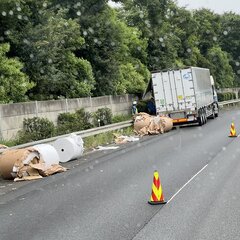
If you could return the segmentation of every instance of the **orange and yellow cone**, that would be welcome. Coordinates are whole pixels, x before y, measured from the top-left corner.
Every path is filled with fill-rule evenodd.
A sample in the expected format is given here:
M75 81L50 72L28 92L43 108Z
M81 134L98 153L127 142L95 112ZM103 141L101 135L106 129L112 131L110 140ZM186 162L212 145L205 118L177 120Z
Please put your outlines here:
M154 205L161 204L165 204L166 202L164 201L164 197L161 184L158 172L156 171L154 172L152 188L152 192L151 196L150 201L148 201L149 204Z
M235 127L233 122L231 125L230 132L229 138L230 137L237 137Z

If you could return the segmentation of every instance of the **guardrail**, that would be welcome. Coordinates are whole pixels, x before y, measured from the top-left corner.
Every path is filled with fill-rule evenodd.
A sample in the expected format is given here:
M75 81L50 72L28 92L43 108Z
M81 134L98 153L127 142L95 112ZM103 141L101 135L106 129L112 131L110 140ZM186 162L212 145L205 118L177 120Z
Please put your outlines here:
M99 127L81 131L77 132L73 132L78 135L79 135L83 138L95 135L109 131L112 131L132 126L132 120L127 121L113 124L111 124ZM63 135L50 138L37 141L24 144L12 147L13 148L23 148L28 147L39 144L49 143L53 142L59 138L62 137L67 137L71 134L67 134ZM219 102L219 106L222 107L226 105L229 106L240 102L240 99L235 99L237 100L232 100Z
M79 135L83 138L96 135L102 133L109 131L112 131L132 126L132 120L127 121L121 122L119 123L111 124L90 129L77 132L73 132L77 135ZM12 149L17 148L24 148L39 144L42 144L49 143L53 142L59 138L66 137L70 136L70 134L64 134L66 135L62 135L54 137L41 140L19 145L12 147Z
M237 100L231 100L219 102L219 106L222 107L225 105L229 106L232 105L233 105L240 102L240 99L235 99Z

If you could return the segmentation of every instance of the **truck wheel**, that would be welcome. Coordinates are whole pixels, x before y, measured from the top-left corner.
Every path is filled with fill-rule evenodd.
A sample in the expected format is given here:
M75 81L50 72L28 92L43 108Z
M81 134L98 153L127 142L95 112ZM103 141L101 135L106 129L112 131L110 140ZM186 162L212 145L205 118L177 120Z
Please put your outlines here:
M199 112L198 123L198 125L201 126L204 124L203 121L203 115L201 109Z
M207 116L205 111L204 110L203 116L204 120L204 124L208 123L207 122Z
M211 119L215 119L215 115L214 106L212 108L212 112Z
M216 106L217 110L217 112L214 111L214 116L217 117L219 116L219 110L218 106ZM216 103L216 105L217 105L217 104Z

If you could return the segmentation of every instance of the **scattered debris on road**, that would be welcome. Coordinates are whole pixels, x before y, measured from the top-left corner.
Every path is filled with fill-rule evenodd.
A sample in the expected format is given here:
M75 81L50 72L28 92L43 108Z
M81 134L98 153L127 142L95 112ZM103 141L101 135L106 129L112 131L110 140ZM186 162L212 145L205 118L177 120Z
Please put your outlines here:
M119 146L100 146L96 147L96 150L100 151L107 150L114 150L119 148Z
M3 179L14 179L14 181L34 180L60 172L66 171L67 169L63 167L56 163L51 163L49 162L51 154L53 156L49 151L52 148L48 146L44 146L48 151L49 157L46 153L44 149L38 150L34 147L30 148L18 149L8 149L0 154L0 173ZM54 160L51 162L59 162L57 154L57 159L51 158ZM37 149L40 149L39 145Z
M173 121L171 118L163 116L152 116L146 113L140 112L142 113L137 114L135 118L134 125L134 132L139 135L141 136L151 134L161 134L170 131L173 127Z
M115 143L118 144L123 144L128 142L132 142L139 141L139 138L137 137L131 136L127 136L121 135L119 136L115 135Z

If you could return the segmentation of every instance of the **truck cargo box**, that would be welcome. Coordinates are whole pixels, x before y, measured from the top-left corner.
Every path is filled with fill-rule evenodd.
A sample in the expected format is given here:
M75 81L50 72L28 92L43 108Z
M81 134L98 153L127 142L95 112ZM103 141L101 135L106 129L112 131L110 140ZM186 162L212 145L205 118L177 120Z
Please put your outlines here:
M156 71L152 73L152 85L156 108L157 114L165 114L169 115L172 119L178 119L178 122L182 122L197 121L199 116L204 114L208 117L213 114L216 109L213 88L209 69L194 67L189 67L184 69L161 71ZM201 109L202 112L206 113L199 113Z

